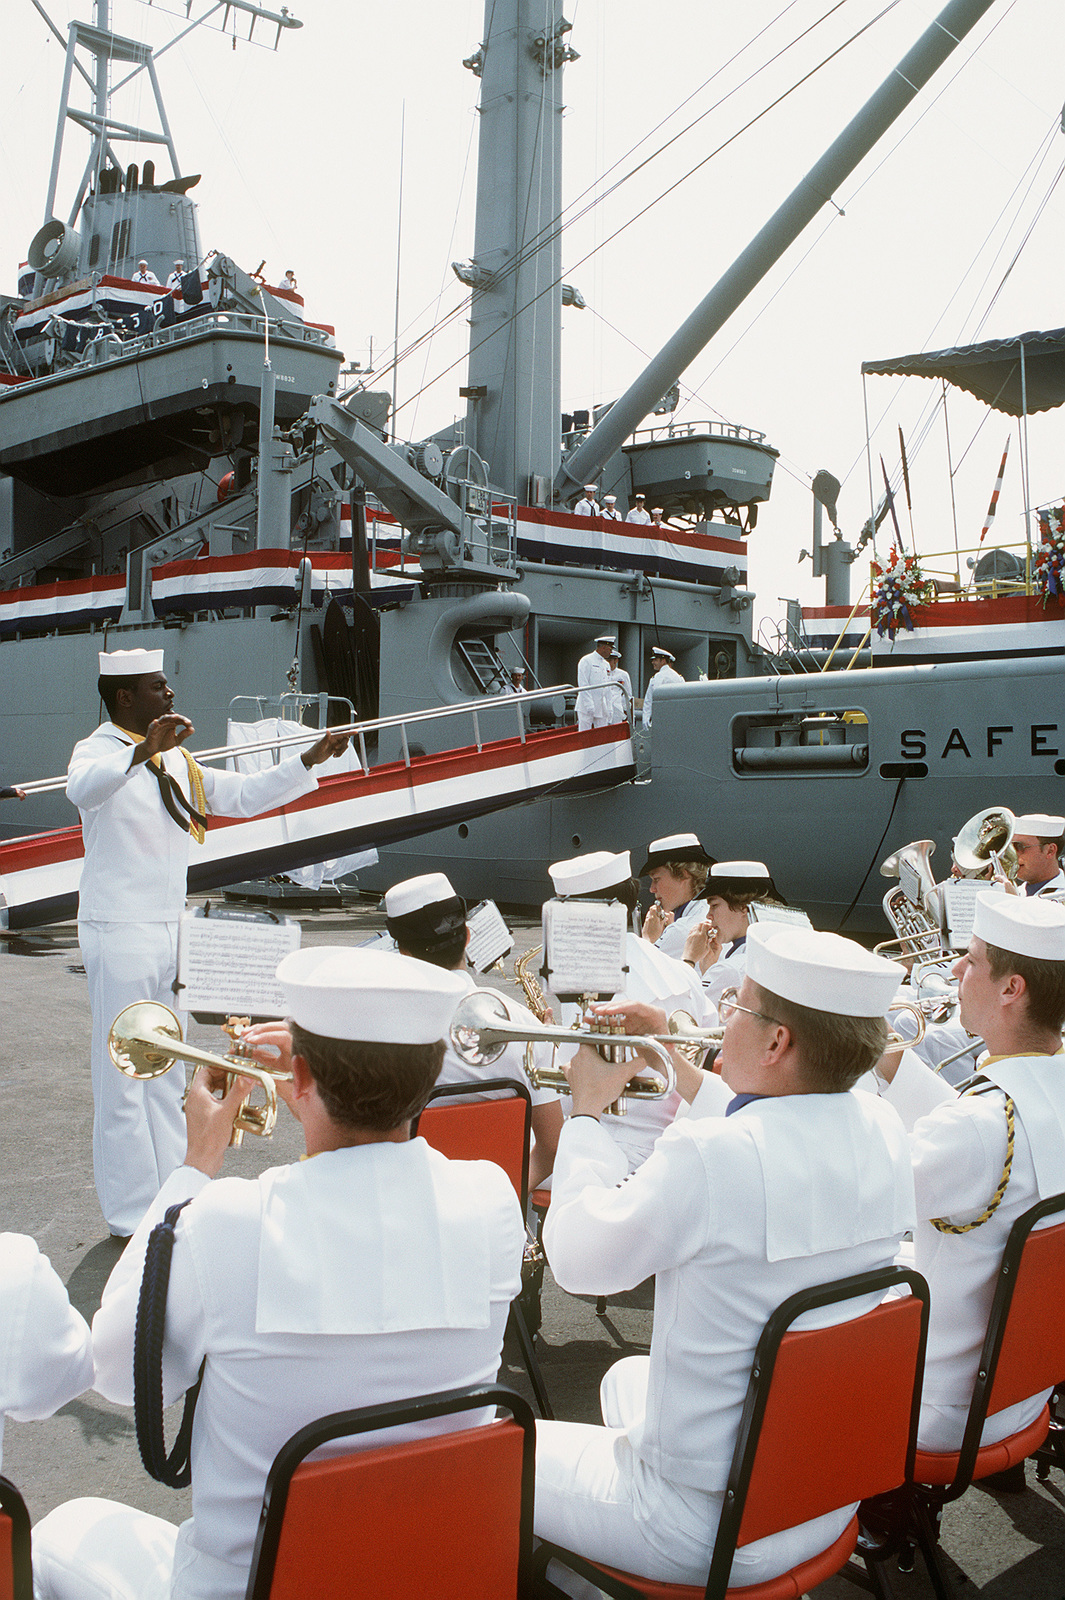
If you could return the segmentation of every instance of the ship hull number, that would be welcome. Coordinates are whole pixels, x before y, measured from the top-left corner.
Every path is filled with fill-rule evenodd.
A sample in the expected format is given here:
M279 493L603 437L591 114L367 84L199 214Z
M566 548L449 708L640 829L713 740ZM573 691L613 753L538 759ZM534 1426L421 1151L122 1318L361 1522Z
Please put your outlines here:
M1058 724L1032 724L1024 726L993 725L980 729L951 728L948 736L939 749L942 735L930 736L921 728L902 730L900 736L900 754L902 759L910 761L929 759L965 761L974 757L993 759L1001 752L1004 756L1015 757L1021 753L1052 758L1058 756L1061 741Z

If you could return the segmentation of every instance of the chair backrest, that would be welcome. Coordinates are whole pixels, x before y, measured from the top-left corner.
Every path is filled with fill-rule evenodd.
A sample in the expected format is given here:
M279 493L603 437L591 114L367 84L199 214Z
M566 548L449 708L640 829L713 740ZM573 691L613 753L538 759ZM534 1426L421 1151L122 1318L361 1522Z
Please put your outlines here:
M756 1351L728 1481L728 1491L714 1549L706 1594L725 1593L735 1548L904 1483L913 1469L928 1316L928 1286L918 1273L891 1266L797 1293L784 1302L767 1322ZM878 1293L883 1295L898 1285L911 1292L881 1302L859 1316L822 1328L788 1331L806 1311Z
M1013 1223L1003 1252L956 1473L948 1498L962 1491L972 1473L986 1417L1062 1383L1065 1372L1065 1193L1039 1201ZM1060 1213L1062 1221L1041 1229L1037 1224Z
M521 1397L498 1384L332 1415L301 1430L279 1452L268 1478L245 1600L379 1600L380 1596L432 1595L434 1600L515 1600L525 1583L531 1554L535 1424L531 1410ZM511 1418L471 1426L459 1420L458 1429L314 1461L304 1459L330 1441L493 1406L509 1409Z
M32 1600L31 1539L29 1514L21 1494L14 1484L0 1475L0 1600Z
M528 1089L512 1080L500 1078L473 1083L438 1085L412 1129L412 1137L419 1136L451 1160L490 1160L501 1166L511 1180L523 1209L527 1198L531 1120L531 1102ZM437 1099L461 1096L459 1103L444 1105L434 1103ZM499 1099L483 1099L484 1094L494 1091L510 1091Z

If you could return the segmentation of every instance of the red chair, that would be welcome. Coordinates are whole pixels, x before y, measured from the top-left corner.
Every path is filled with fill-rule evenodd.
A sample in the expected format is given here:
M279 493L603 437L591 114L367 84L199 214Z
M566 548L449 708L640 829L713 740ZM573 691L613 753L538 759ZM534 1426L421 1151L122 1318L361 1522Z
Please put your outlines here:
M498 1078L466 1083L439 1085L434 1089L424 1110L412 1125L412 1137L422 1136L431 1146L452 1160L492 1160L506 1172L526 1213L531 1129L531 1098L527 1087L511 1079ZM520 1300L514 1300L507 1327L513 1329L540 1413L544 1418L553 1418L554 1414L536 1353L533 1335ZM487 1092L509 1091L499 1099L483 1099ZM457 1104L438 1104L433 1102L458 1098ZM538 1264L542 1272L542 1252Z
M914 1472L915 1484L907 1503L869 1509L874 1520L880 1511L886 1528L903 1544L919 1545L934 1589L940 1600L951 1600L955 1590L942 1562L938 1543L940 1515L945 1504L960 1497L973 1481L1017 1465L1044 1444L1051 1421L1046 1406L1033 1424L995 1444L979 1445L986 1418L1060 1383L1065 1362L1065 1220L1045 1228L1036 1227L1044 1218L1065 1213L1065 1193L1036 1203L1012 1225L1002 1257L962 1443L957 1452L935 1453L917 1450Z
M928 1288L922 1276L908 1269L889 1267L802 1291L790 1297L769 1318L757 1345L705 1587L659 1582L600 1565L546 1543L540 1546L534 1567L539 1594L562 1594L544 1573L548 1562L555 1557L621 1600L793 1600L846 1566L859 1541L857 1515L831 1546L775 1579L733 1590L727 1587L734 1554L739 1547L906 1482L914 1459L928 1315ZM856 1318L821 1329L792 1330L792 1324L806 1311L875 1293L884 1294L897 1285L909 1287L910 1294L886 1300ZM864 1568L855 1568L854 1576L878 1595L888 1594L876 1552L863 1540Z
M6 1477L0 1476L0 1600L32 1600L31 1545L30 1519L27 1508L20 1492Z
M436 1600L514 1600L526 1591L531 1551L535 1426L531 1409L517 1394L497 1384L333 1414L301 1428L280 1450L268 1475L245 1600L381 1600L431 1596ZM306 1458L333 1440L493 1406L507 1409L510 1418L312 1461Z

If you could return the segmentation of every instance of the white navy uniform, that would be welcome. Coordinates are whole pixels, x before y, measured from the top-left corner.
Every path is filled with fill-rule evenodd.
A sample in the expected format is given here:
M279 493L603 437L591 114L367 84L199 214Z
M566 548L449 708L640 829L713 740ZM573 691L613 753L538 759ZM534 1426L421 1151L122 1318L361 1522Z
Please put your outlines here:
M625 518L626 522L644 525L650 524L651 520L650 514L642 507L636 504L627 514Z
M156 1000L175 1008L177 928L185 903L190 837L167 812L148 762L130 767L134 738L108 722L76 745L69 764L66 794L81 813L85 860L80 883L78 928L93 1017L94 1174L103 1215L113 1233L131 1234L163 1182L185 1157L186 1133L181 1107L183 1073L172 1071L146 1083L128 1079L114 1068L106 1046L111 1023L125 1006L141 999ZM317 780L296 755L271 768L245 775L203 768L207 808L223 816L254 816L317 789ZM188 763L179 749L164 753L162 764L190 799Z
M642 724L645 731L651 730L651 714L653 694L655 686L663 687L669 684L678 684L686 682L683 676L668 663L666 663L657 670L648 681L643 700L642 715Z
M614 997L652 1004L667 1011L682 1009L693 1015L700 1026L716 1022L716 1012L709 1013L698 977L693 968L662 953L647 941L630 932L626 936L626 960L629 968L622 991ZM632 1172L646 1160L663 1130L672 1123L683 1103L680 1093L675 1090L670 1094L659 1098L626 1100L626 1113L620 1117L604 1112L603 1121ZM577 1004L567 1002L557 1009L562 1026L570 1026L580 1015ZM567 1095L562 1101L564 1113L569 1116L572 1102Z
M1001 1087L960 1096L908 1051L883 1097L898 1110L909 1132L916 1188L918 1223L914 1233L914 1264L931 1286L931 1311L919 1438L926 1450L949 1450L960 1445L1004 1244L1013 1222L1038 1200L1065 1191L1065 1057L1011 1057L979 1064L979 1073ZM931 1227L931 1216L962 1224L982 1214L1000 1183L1007 1150L1005 1090L1015 1102L1015 1148L1010 1180L1001 1203L988 1222L964 1234L945 1234ZM1036 1419L1047 1397L1043 1393L993 1415L985 1426L983 1443L995 1442Z
M0 1234L0 1448L5 1417L10 1415L20 1422L44 1419L93 1385L93 1364L90 1331L82 1315L70 1305L67 1290L32 1238L12 1232Z
M608 661L594 649L579 660L577 675L578 692L576 702L578 729L582 731L608 725L617 720L613 714L615 696L611 683L611 669Z
M565 1124L556 1156L552 1204L544 1228L545 1249L556 1281L573 1294L619 1293L655 1274L655 1313L650 1356L625 1358L608 1372L602 1386L604 1428L572 1423L537 1422L536 1534L596 1560L662 1581L703 1586L757 1339L770 1312L798 1289L890 1264L915 1211L905 1135L896 1114L867 1094L800 1095L756 1100L725 1118L732 1091L709 1074L688 1115L665 1131L644 1166L626 1179L624 1158L603 1126L584 1116ZM827 1546L845 1528L854 1508L848 1507L742 1548L733 1564L732 1585L764 1581ZM810 1326L840 1319L837 1307L803 1319ZM858 1301L848 1315L869 1309Z
M619 667L609 669L608 682L612 685L609 702L611 712L610 721L615 722L626 720L632 700L632 690L631 679L627 671Z
M623 520L622 515L615 505L605 506L601 513L604 520Z
M572 514L579 516L597 516L601 514L599 506L595 499L584 495L575 503Z
M732 941L724 948L718 960L705 970L701 979L706 999L716 1007L722 993L729 988L739 988L746 974L746 935Z
M706 899L696 897L674 911L673 920L654 943L654 949L677 960L682 960L684 947L688 937L708 914Z
M109 1280L93 1328L97 1389L117 1404L132 1402L132 1354L137 1301L148 1231L171 1204L196 1195L177 1223L171 1271L163 1365L164 1401L172 1404L207 1360L192 1436L192 1517L180 1527L104 1499L74 1500L48 1515L33 1531L38 1600L77 1600L106 1593L113 1600L243 1600L267 1472L279 1448L300 1426L331 1412L494 1381L510 1302L519 1289L524 1230L520 1207L507 1176L491 1162L450 1162L419 1139L404 1143L379 1142L330 1152L247 1179L215 1180L186 1167L171 1175ZM409 1433L441 1431L454 1425L445 1419ZM369 1433L359 1443L368 1448L381 1438Z

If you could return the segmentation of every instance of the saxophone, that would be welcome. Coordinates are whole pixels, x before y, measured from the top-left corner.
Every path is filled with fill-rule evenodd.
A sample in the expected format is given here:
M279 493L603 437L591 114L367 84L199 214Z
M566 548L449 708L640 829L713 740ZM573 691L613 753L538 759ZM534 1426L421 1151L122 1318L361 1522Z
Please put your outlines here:
M523 990L528 1008L540 1023L545 1022L550 1009L545 993L534 972L529 971L530 963L541 954L542 946L536 945L515 961L513 970L515 978Z

